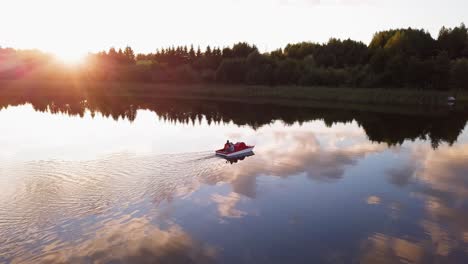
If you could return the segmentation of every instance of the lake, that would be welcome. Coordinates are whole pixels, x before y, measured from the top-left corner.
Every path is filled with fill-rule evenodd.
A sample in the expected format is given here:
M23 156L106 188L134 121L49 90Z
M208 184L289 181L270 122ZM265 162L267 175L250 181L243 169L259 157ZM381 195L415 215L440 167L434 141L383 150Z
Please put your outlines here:
M468 138L466 113L448 109L423 111L419 114L383 113L261 105L242 105L227 102L152 100L122 97L94 99L19 97L0 98L0 263L468 263ZM227 139L255 145L255 155L236 160L225 160L214 155L214 150L222 147Z

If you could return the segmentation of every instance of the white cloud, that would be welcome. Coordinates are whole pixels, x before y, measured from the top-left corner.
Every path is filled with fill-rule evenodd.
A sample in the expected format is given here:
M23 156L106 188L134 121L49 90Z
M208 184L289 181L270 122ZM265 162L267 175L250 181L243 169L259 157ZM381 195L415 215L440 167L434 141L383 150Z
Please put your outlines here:
M239 210L235 208L241 199L241 196L238 194L233 192L228 195L224 196L217 194L212 195L212 200L216 203L218 204L218 212L221 217L232 218L240 218L246 215L247 213L243 211Z
M216 249L195 240L179 226L173 225L165 230L153 225L147 217L133 218L129 216L124 216L106 222L98 222L93 228L97 228L97 232L91 232L92 236L88 238L74 241L64 241L58 237L54 238L54 243L48 243L41 248L41 254L36 256L26 253L13 258L13 263L136 263L215 263Z

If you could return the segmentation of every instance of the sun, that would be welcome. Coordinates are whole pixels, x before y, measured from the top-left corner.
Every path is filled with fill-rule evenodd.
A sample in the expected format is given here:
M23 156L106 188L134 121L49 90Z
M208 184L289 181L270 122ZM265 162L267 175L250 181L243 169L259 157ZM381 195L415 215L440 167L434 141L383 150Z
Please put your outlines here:
M59 51L61 52L56 51L54 53L59 60L64 63L71 65L77 65L83 63L85 56L85 54L79 52L63 51Z

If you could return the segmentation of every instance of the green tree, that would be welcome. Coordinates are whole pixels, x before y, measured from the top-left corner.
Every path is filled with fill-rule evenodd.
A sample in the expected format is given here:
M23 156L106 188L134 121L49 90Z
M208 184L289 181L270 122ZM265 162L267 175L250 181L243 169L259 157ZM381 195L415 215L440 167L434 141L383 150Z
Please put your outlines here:
M422 60L414 56L408 60L407 77L408 83L412 86L416 88L430 88L430 81L429 77L433 74L433 65L431 60Z
M453 88L468 90L468 59L458 59L456 60L451 62L450 77L450 81L451 83Z
M194 60L195 60L196 56L193 45L192 44L188 53L189 59L189 60L192 64Z
M284 55L283 51L280 47L280 49L275 50L270 53L270 55L273 59L278 60L286 59L284 58L286 57L285 54Z
M247 67L246 82L250 84L273 84L274 72L273 66L275 62L271 58L263 54L261 54L257 51L253 51L247 58L246 63L247 63Z
M124 50L124 52L123 52L126 58L127 62L128 62L133 64L135 61L135 55L133 49L131 47L127 46Z
M116 58L118 57L118 53L116 51L114 47L112 47L109 49L108 56L111 58Z
M233 58L231 59L227 59L223 60L216 73L216 81L226 82L237 83L243 83L246 79L247 67L246 58Z
M449 85L450 71L450 60L447 52L442 52L437 55L437 56L434 61L434 67L433 72L431 77L433 83L433 87L442 90L447 90Z
M285 47L284 52L285 56L289 58L302 60L303 59L307 56L316 54L320 49L321 48L320 44L313 43L309 42L300 42L302 43L293 44L289 44Z
M295 60L291 59L288 59L278 62L277 68L275 70L275 79L276 83L281 84L297 84L299 80L300 76L300 68L299 63Z
M251 53L254 51L258 51L257 47L244 42L240 42L240 43L235 44L232 49L232 56L238 58L245 58Z
M459 27L452 28L454 29L442 27L439 33L438 41L438 45L441 50L447 52L450 59L459 58L465 55L465 49L467 48L468 32L466 26L462 23Z
M233 52L231 48L229 47L225 47L224 49L223 47L222 53L222 57L225 58L232 58L233 56Z
M389 59L388 63L386 67L384 78L389 78L385 80L385 81L388 85L397 87L401 87L405 84L406 80L406 70L407 72L406 65L407 65L402 55L398 55Z
M208 45L205 52L205 56L210 57L212 56L212 51L210 46Z

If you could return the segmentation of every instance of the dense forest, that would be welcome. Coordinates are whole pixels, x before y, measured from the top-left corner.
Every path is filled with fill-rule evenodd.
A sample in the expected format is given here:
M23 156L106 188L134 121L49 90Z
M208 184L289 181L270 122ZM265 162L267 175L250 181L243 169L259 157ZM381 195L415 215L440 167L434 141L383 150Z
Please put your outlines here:
M47 80L76 79L90 81L202 83L218 83L260 85L297 85L306 86L404 88L445 90L450 89L468 89L468 32L465 24L452 28L442 28L436 40L427 31L413 28L382 31L375 34L369 45L353 40L332 39L323 44L308 42L289 44L285 48L262 54L256 46L246 43L238 43L230 47L207 47L181 46L157 49L153 54L137 54L129 47L89 54L82 66L67 67L48 54L33 50L17 50L10 48L0 48L0 79L39 79Z

